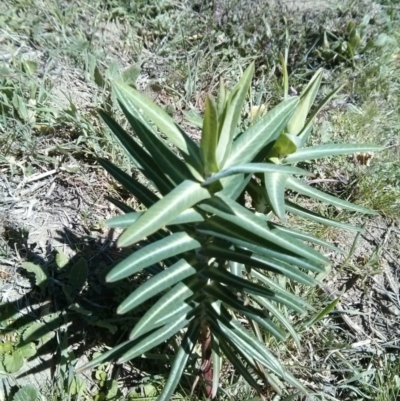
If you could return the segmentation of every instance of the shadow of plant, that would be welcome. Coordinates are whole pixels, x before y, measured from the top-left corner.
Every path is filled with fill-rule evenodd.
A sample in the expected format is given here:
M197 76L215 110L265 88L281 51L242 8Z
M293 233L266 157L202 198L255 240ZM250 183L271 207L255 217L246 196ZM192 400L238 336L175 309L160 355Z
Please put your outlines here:
M57 242L66 244L75 252L75 256L69 258L63 253L54 249L46 249L46 256L35 252L34 245L28 245L27 232L6 227L8 245L18 251L19 255L26 260L21 263L20 274L31 280L32 290L14 301L2 303L0 309L0 381L12 377L18 381L49 369L51 378L61 377L64 389L70 390L72 385L76 387L74 369L78 366L87 361L86 354L91 358L94 352L115 346L127 339L128 333L142 312L148 305L122 317L116 314L116 308L127 295L144 280L159 270L151 267L133 279L114 284L106 284L104 278L108 271L125 256L123 252L115 248L112 230L103 238L97 239L77 235L67 228L58 232ZM141 371L157 375L166 371L166 366L158 360L139 358L135 362L135 374L126 375L124 386L130 387L141 382ZM98 375L94 371L94 380L100 388L112 385L102 375ZM5 385L6 394L11 397L18 387L13 386L13 380ZM166 345L159 348L163 354L171 354L170 346ZM105 375L114 377L117 366ZM114 355L110 354L103 362L111 361ZM169 359L166 355L164 363L169 364Z

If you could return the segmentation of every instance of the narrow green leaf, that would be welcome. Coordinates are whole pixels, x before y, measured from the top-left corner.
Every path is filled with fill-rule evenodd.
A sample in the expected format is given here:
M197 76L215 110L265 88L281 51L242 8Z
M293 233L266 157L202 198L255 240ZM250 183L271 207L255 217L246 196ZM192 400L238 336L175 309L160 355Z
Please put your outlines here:
M183 339L172 364L170 373L162 391L162 392L156 401L170 401L173 393L181 379L184 369L196 343L199 335L200 329L199 321L195 321L190 324L188 329Z
M248 163L245 164L234 166L223 170L213 175L204 181L203 185L208 185L225 177L236 174L274 173L272 172L282 173L304 175L313 175L313 174L305 170L299 168L280 165L272 163Z
M271 352L266 348L264 344L254 337L249 331L244 329L240 324L233 320L228 321L224 317L218 316L219 319L222 324L218 324L221 329L224 325L226 331L227 329L231 337L231 342L236 343L238 349L242 349L269 369L274 373L305 394L308 394L307 389L291 374L283 369L279 362ZM231 324L226 327L225 323ZM259 360L261 356L264 360Z
M217 299L223 302L225 306L238 312L243 314L257 323L266 330L279 340L285 340L285 334L269 319L265 316L262 310L253 307L249 305L245 305L243 301L236 297L231 293L231 290L226 287L223 287L214 282L212 285L205 287L205 291Z
M121 215L116 216L107 220L106 223L108 227L113 228L127 228L131 226L132 224L138 220L138 218L142 216L144 212L128 212L128 213Z
M244 365L231 348L232 347L228 344L232 344L228 336L224 332L220 331L218 333L220 344L221 349L237 371L251 386L253 388L261 395L262 392L257 382L250 373L248 368Z
M333 220L322 216L316 213L310 211L290 201L286 201L286 209L287 211L299 216L316 222L322 224L342 229L350 230L360 232L364 231L362 227L353 226L348 224Z
M316 244L331 250L344 254L343 250L328 242L312 235L305 232L303 232L291 229L274 223L270 223L270 225L278 230L282 231L291 235L298 239Z
M300 143L299 147L303 146L306 143L311 132L312 127L312 123L317 114L322 110L325 105L329 102L338 91L342 89L343 86L339 86L339 87L335 89L326 96L318 105L313 111L302 129L298 135L300 139Z
M135 243L158 230L176 217L185 210L191 207L201 201L210 197L210 192L197 183L192 181L185 181L152 206L129 228L122 234L118 241L118 246L127 246Z
M270 111L235 140L232 147L232 151L229 156L223 167L225 168L252 161L255 157L266 145L275 140L281 133L299 101L295 96L282 102Z
M298 135L304 127L308 114L313 104L321 83L323 73L323 69L321 67L314 75L300 96L300 101L287 125L287 131L289 134Z
M122 202L110 196L105 196L106 199L118 208L125 213L129 213L134 211L134 209Z
M160 130L181 152L186 162L192 164L192 166L198 173L197 179L201 178L202 171L203 167L198 146L182 131L177 126L172 118L160 107L155 104L139 92L127 85L120 82L114 82L114 90L118 100L128 109L130 104L134 104L136 107L141 109L148 119L154 122Z
M101 110L97 110L100 116L122 145L135 162L135 164L148 179L153 182L159 191L164 195L172 189L172 185L164 174L164 173L157 165L152 158L129 134L112 118L108 114Z
M257 254L277 259L316 272L325 272L325 267L315 263L307 258L299 257L295 253L287 251L287 250L272 243L267 243L262 239L249 231L242 230L237 226L217 217L211 217L204 223L198 225L197 230L201 233L207 234L230 242L240 247L251 251ZM305 245L298 241L299 247L304 246ZM297 242L293 237L292 242ZM326 261L325 265L330 265Z
M197 112L195 110L191 110L187 112L183 112L185 118L189 123L197 128L202 129L203 127L203 119L201 115Z
M156 242L153 242L148 245L141 248L118 264L107 274L106 279L107 282L114 282L120 280L138 272L143 269L151 265L155 264L171 257L200 247L201 243L185 232L176 232Z
M240 249L228 249L216 244L210 244L200 250L200 254L213 257L237 262L244 265L271 271L278 274L281 274L289 278L306 285L315 285L315 280L311 277L300 270L288 264L275 259L263 256L247 251Z
M261 296L275 302L283 304L292 309L298 312L303 312L303 308L299 307L297 303L293 303L290 299L289 301L286 297L281 297L280 294L275 293L269 289L245 279L236 276L224 270L210 268L204 271L203 274L204 276L216 281L222 283L226 285L248 293Z
M130 335L131 338L140 336L148 331L152 327L158 327L163 324L165 324L172 315L179 309L179 313L185 313L193 309L189 300L206 284L206 280L200 280L196 277L192 277L179 283L161 297L142 317L136 324Z
M202 133L201 144L200 148L204 165L204 169L206 176L211 173L218 172L218 165L216 157L216 150L218 142L218 134L219 130L218 123L218 115L217 106L214 99L211 94L208 94L206 98L206 103L204 120Z
M155 203L160 199L157 196L147 188L144 186L107 160L105 159L99 158L98 161L107 171L109 173L121 184L139 200L143 204L147 207L149 207Z
M128 351L134 344L138 343L138 340L129 340L122 343L103 353L97 357L86 364L76 369L74 372L78 374L84 371L95 367L105 362L107 362L119 357Z
M226 92L224 83L222 77L220 77L219 85L219 89L217 101L217 107L218 115L221 120L223 120L223 116L225 111L226 105L226 99L228 95L228 93Z
M168 176L170 181L178 185L186 179L191 179L193 176L186 164L176 155L173 152L161 137L157 136L142 116L137 110L134 105L130 104L125 105L120 102L120 106L132 128L143 144L144 147L151 155L154 161L167 177Z
M212 332L212 338L211 342L212 350L212 367L213 371L212 384L212 388L211 399L215 398L217 394L219 386L219 382L221 373L222 359L219 344L219 340L217 336L215 336Z
M376 212L371 210L355 204L349 202L328 194L324 192L310 186L306 184L299 180L292 177L288 177L286 187L301 194L321 201L335 206L340 208L344 208L349 210L367 214L379 214Z
M267 277L256 269L252 269L250 273L253 278L259 281L270 288L274 292L276 296L284 298L286 303L290 305L289 307L299 313L303 313L307 310L312 310L313 308L305 301L300 297L293 294L281 286L273 280ZM277 303L286 304L279 300Z
M316 315L311 318L305 325L306 327L310 327L316 323L317 322L321 320L333 310L334 310L336 306L340 300L340 296L333 301L326 307L320 312Z
M221 195L217 195L206 201L200 204L198 207L240 227L236 232L249 232L294 253L309 259L318 263L324 263L328 264L329 260L319 253L310 247L300 242L286 234L276 231L271 231L268 227L267 223L258 217L249 210L236 202L228 198Z
M179 332L183 328L189 324L193 317L182 316L174 322L168 325L156 330L152 333L148 335L146 335L144 339L140 341L136 344L128 351L124 355L119 358L118 363L124 363L139 356L160 344Z
M214 308L207 306L207 312L211 318L209 320L212 325L218 326L226 338L229 338L229 343L233 343L237 344L239 348L243 348L244 352L248 353L251 357L267 367L276 374L282 377L284 373L283 369L279 362L265 346L247 330L234 320L216 312Z
M106 221L107 226L111 228L127 228L137 221L140 216L144 214L144 212L129 212L125 214L113 217ZM168 226L199 222L201 222L205 220L202 214L197 211L193 209L187 209L174 219L167 224Z
M268 198L269 203L272 209L279 219L284 222L285 220L285 187L287 178L287 174L283 174L278 172L274 172L270 173L264 173L264 183Z
M258 296L252 295L251 297L255 299L260 305L267 309L270 313L274 315L277 320L284 326L292 337L295 342L295 343L299 350L301 349L300 338L298 334L291 324L290 324L289 320L285 318L276 306L271 302L264 298Z
M352 144L325 144L327 145L322 145L299 149L298 151L292 154L287 156L283 161L285 163L290 163L290 164L299 162L304 161L312 160L324 157L329 157L339 155L351 154L357 152L369 152L380 151L384 148L374 145Z
M252 63L246 70L238 83L232 91L227 102L223 120L221 120L221 128L216 153L217 162L220 168L225 165L225 161L230 154L235 133L239 121L246 96L249 90L254 72L254 63Z
M178 262L144 282L120 304L117 310L117 314L124 314L137 307L147 300L188 277L197 273L194 261L188 261L184 259L180 259Z

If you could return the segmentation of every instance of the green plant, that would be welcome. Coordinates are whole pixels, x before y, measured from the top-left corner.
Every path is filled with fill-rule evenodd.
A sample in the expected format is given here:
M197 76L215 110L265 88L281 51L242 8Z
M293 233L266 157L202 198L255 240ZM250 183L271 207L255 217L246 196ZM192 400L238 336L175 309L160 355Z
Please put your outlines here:
M100 164L148 209L143 212L136 212L120 202L113 200L126 214L108 220L108 226L126 228L118 241L118 246L126 247L147 239L141 248L116 266L107 276L107 282L114 282L130 276L149 266L153 267L154 276L133 292L118 308L118 313L126 314L153 297L159 298L133 328L129 340L96 358L80 370L95 366L117 356L121 364L137 357L181 332L186 327L160 400L169 400L198 341L202 344L201 372L205 380L206 395L214 397L218 390L222 353L232 363L241 375L261 394L256 377L266 380L280 393L279 377L305 393L307 389L284 369L271 352L265 347L259 327L282 341L287 339L285 328L299 347L299 337L292 325L279 310L282 306L303 314L313 308L273 278L277 274L306 285L316 284L313 274L326 272L330 260L303 242L310 242L336 249L332 245L310 235L270 222L273 212L283 221L286 210L334 226L358 229L320 216L284 199L286 187L305 195L351 210L369 213L367 209L336 198L310 187L292 175L311 175L293 164L307 160L362 150L378 150L377 146L332 144L302 149L310 133L314 116L337 91L334 91L307 117L318 91L322 77L322 70L316 73L299 98L287 96L288 81L284 62L285 100L242 133L237 128L254 69L251 64L230 94L221 82L217 100L211 95L207 96L200 147L178 127L169 115L137 91L121 82L113 82L114 92L126 117L144 148L105 112L100 110L99 114L130 155L134 164L150 181L149 188L134 180L106 159L99 159ZM164 135L179 150L182 159L173 152L164 140ZM245 193L250 194L258 212L248 208ZM158 127L162 135L152 129L139 110ZM240 324L239 316L245 316L247 324Z
M348 23L344 32L333 32L325 30L322 32L320 40L320 46L317 48L316 53L319 58L330 64L340 62L351 62L353 65L357 57L371 50L375 47L381 47L390 40L389 36L382 32L373 39L368 38L368 29L370 22L370 17L366 15L358 26L353 20Z

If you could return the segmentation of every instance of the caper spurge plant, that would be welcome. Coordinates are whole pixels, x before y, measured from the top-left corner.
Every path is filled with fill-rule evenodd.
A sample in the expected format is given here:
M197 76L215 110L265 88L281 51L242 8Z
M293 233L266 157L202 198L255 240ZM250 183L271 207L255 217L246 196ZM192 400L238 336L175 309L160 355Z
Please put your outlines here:
M125 229L117 243L122 248L146 240L145 244L111 270L107 277L108 282L120 281L148 267L153 275L128 296L117 309L120 314L128 313L153 297L153 304L132 329L129 340L89 363L86 368L116 357L123 363L139 356L174 336L180 336L180 346L173 360L169 376L158 401L170 400L197 342L202 346L202 367L207 397L214 397L218 390L222 356L226 357L250 385L260 392L260 380L273 382L277 377L303 392L308 391L292 374L284 370L279 361L255 333L261 328L283 342L289 334L299 346L299 335L282 312L282 306L299 313L305 313L309 308L306 302L273 279L277 274L304 285L315 285L314 275L329 268L329 260L306 243L313 243L335 249L332 245L312 236L269 221L274 213L283 222L288 211L319 222L347 228L352 226L325 218L285 200L285 188L342 207L362 212L369 211L312 188L299 177L308 176L309 172L295 166L296 162L362 150L376 150L377 146L343 145L328 145L303 148L311 131L312 119L334 93L329 96L308 116L322 80L322 71L317 72L300 97L288 97L243 132L237 128L251 82L254 66L250 65L236 86L229 92L221 82L217 100L211 94L207 96L200 144L195 143L173 120L167 113L130 86L119 82L113 84L114 93L135 135L129 134L109 115L100 110L100 115L128 153L137 169L147 177L150 186L145 186L105 159L100 159L101 165L145 206L145 211L135 211L119 201L115 201L125 214L110 219L107 225ZM169 144L175 145L176 154Z

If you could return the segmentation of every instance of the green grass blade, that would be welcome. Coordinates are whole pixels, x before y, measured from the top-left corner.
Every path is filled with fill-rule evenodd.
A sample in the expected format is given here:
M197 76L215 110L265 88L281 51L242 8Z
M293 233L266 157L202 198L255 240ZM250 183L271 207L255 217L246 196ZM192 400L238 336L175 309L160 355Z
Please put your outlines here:
M363 207L341 199L326 193L310 186L299 180L292 177L288 177L286 187L298 193L318 200L335 206L341 208L357 212L368 214L378 214L378 213L369 209Z
M102 166L109 173L121 184L131 193L144 205L147 207L149 207L158 201L159 199L156 195L143 185L138 182L131 177L120 169L107 160L99 157L98 161Z
M210 192L197 183L192 181L185 181L152 206L129 228L122 234L118 241L118 246L126 246L131 245L141 240L166 225L185 210L191 207L201 201L210 197Z
M252 78L254 73L254 62L245 71L238 83L232 91L226 103L226 109L224 114L224 118L220 120L221 125L219 139L216 151L216 157L218 165L220 168L224 165L226 158L230 155L232 144L241 114L245 99L250 87Z
M218 165L216 155L216 150L218 142L218 134L219 130L218 121L218 115L217 106L214 99L211 94L208 94L206 98L206 103L204 120L202 132L201 144L200 148L204 165L204 169L206 176L211 173L218 172Z
M117 314L124 314L142 304L142 303L170 287L187 278L197 273L194 260L188 261L184 259L180 259L180 260L160 273L143 283L120 304L117 310Z
M333 301L320 312L311 318L305 325L305 327L310 327L316 323L317 322L321 320L327 315L334 310L336 306L340 300L340 297Z
M269 311L286 329L292 337L295 343L299 350L301 349L300 339L299 335L290 323L288 319L286 319L276 306L271 302L263 298L258 296L252 295L251 297L256 300L259 304Z
M175 123L173 119L160 107L155 104L149 99L136 90L129 86L120 82L115 82L113 88L117 98L125 107L127 110L133 104L136 108L141 109L146 117L150 120L154 122L159 129L180 151L186 162L192 165L193 168L198 172L198 176L194 177L197 179L201 179L203 167L198 146L193 142L191 138L184 133Z
M255 157L266 145L275 140L276 140L283 130L298 103L298 98L291 98L282 102L269 112L234 141L232 148L232 151L224 165L225 168L252 161Z
M329 157L339 155L351 154L357 152L371 152L380 151L384 148L374 145L352 144L326 144L317 146L299 149L298 151L292 154L287 156L282 162L290 164L299 162L304 161L312 160L325 157Z
M173 393L181 379L184 370L187 364L189 358L198 339L200 328L199 321L195 321L190 324L186 333L182 340L181 344L177 352L173 362L171 368L168 378L161 393L156 401L170 401Z
M269 223L270 225L276 229L291 235L300 240L310 242L323 247L343 254L344 252L343 250L328 242L312 235L308 233L295 230L286 227L273 223Z
M256 269L252 269L250 273L253 278L259 281L265 285L269 288L274 292L276 296L285 298L285 302L293 306L289 307L299 313L304 313L308 310L314 310L305 300L300 297L295 295L284 288L277 283L273 280L267 277ZM285 303L280 301L278 302L283 304Z
M107 282L114 282L122 279L134 274L147 267L187 251L201 247L201 243L191 236L184 232L176 232L158 241L149 244L141 248L125 259L116 266L107 274L106 279Z
M279 173L295 174L302 175L313 175L313 174L305 170L299 168L279 165L272 163L248 163L246 164L238 165L223 170L213 175L209 178L204 181L203 185L208 185L225 177L232 175L241 174L270 173L276 172Z

